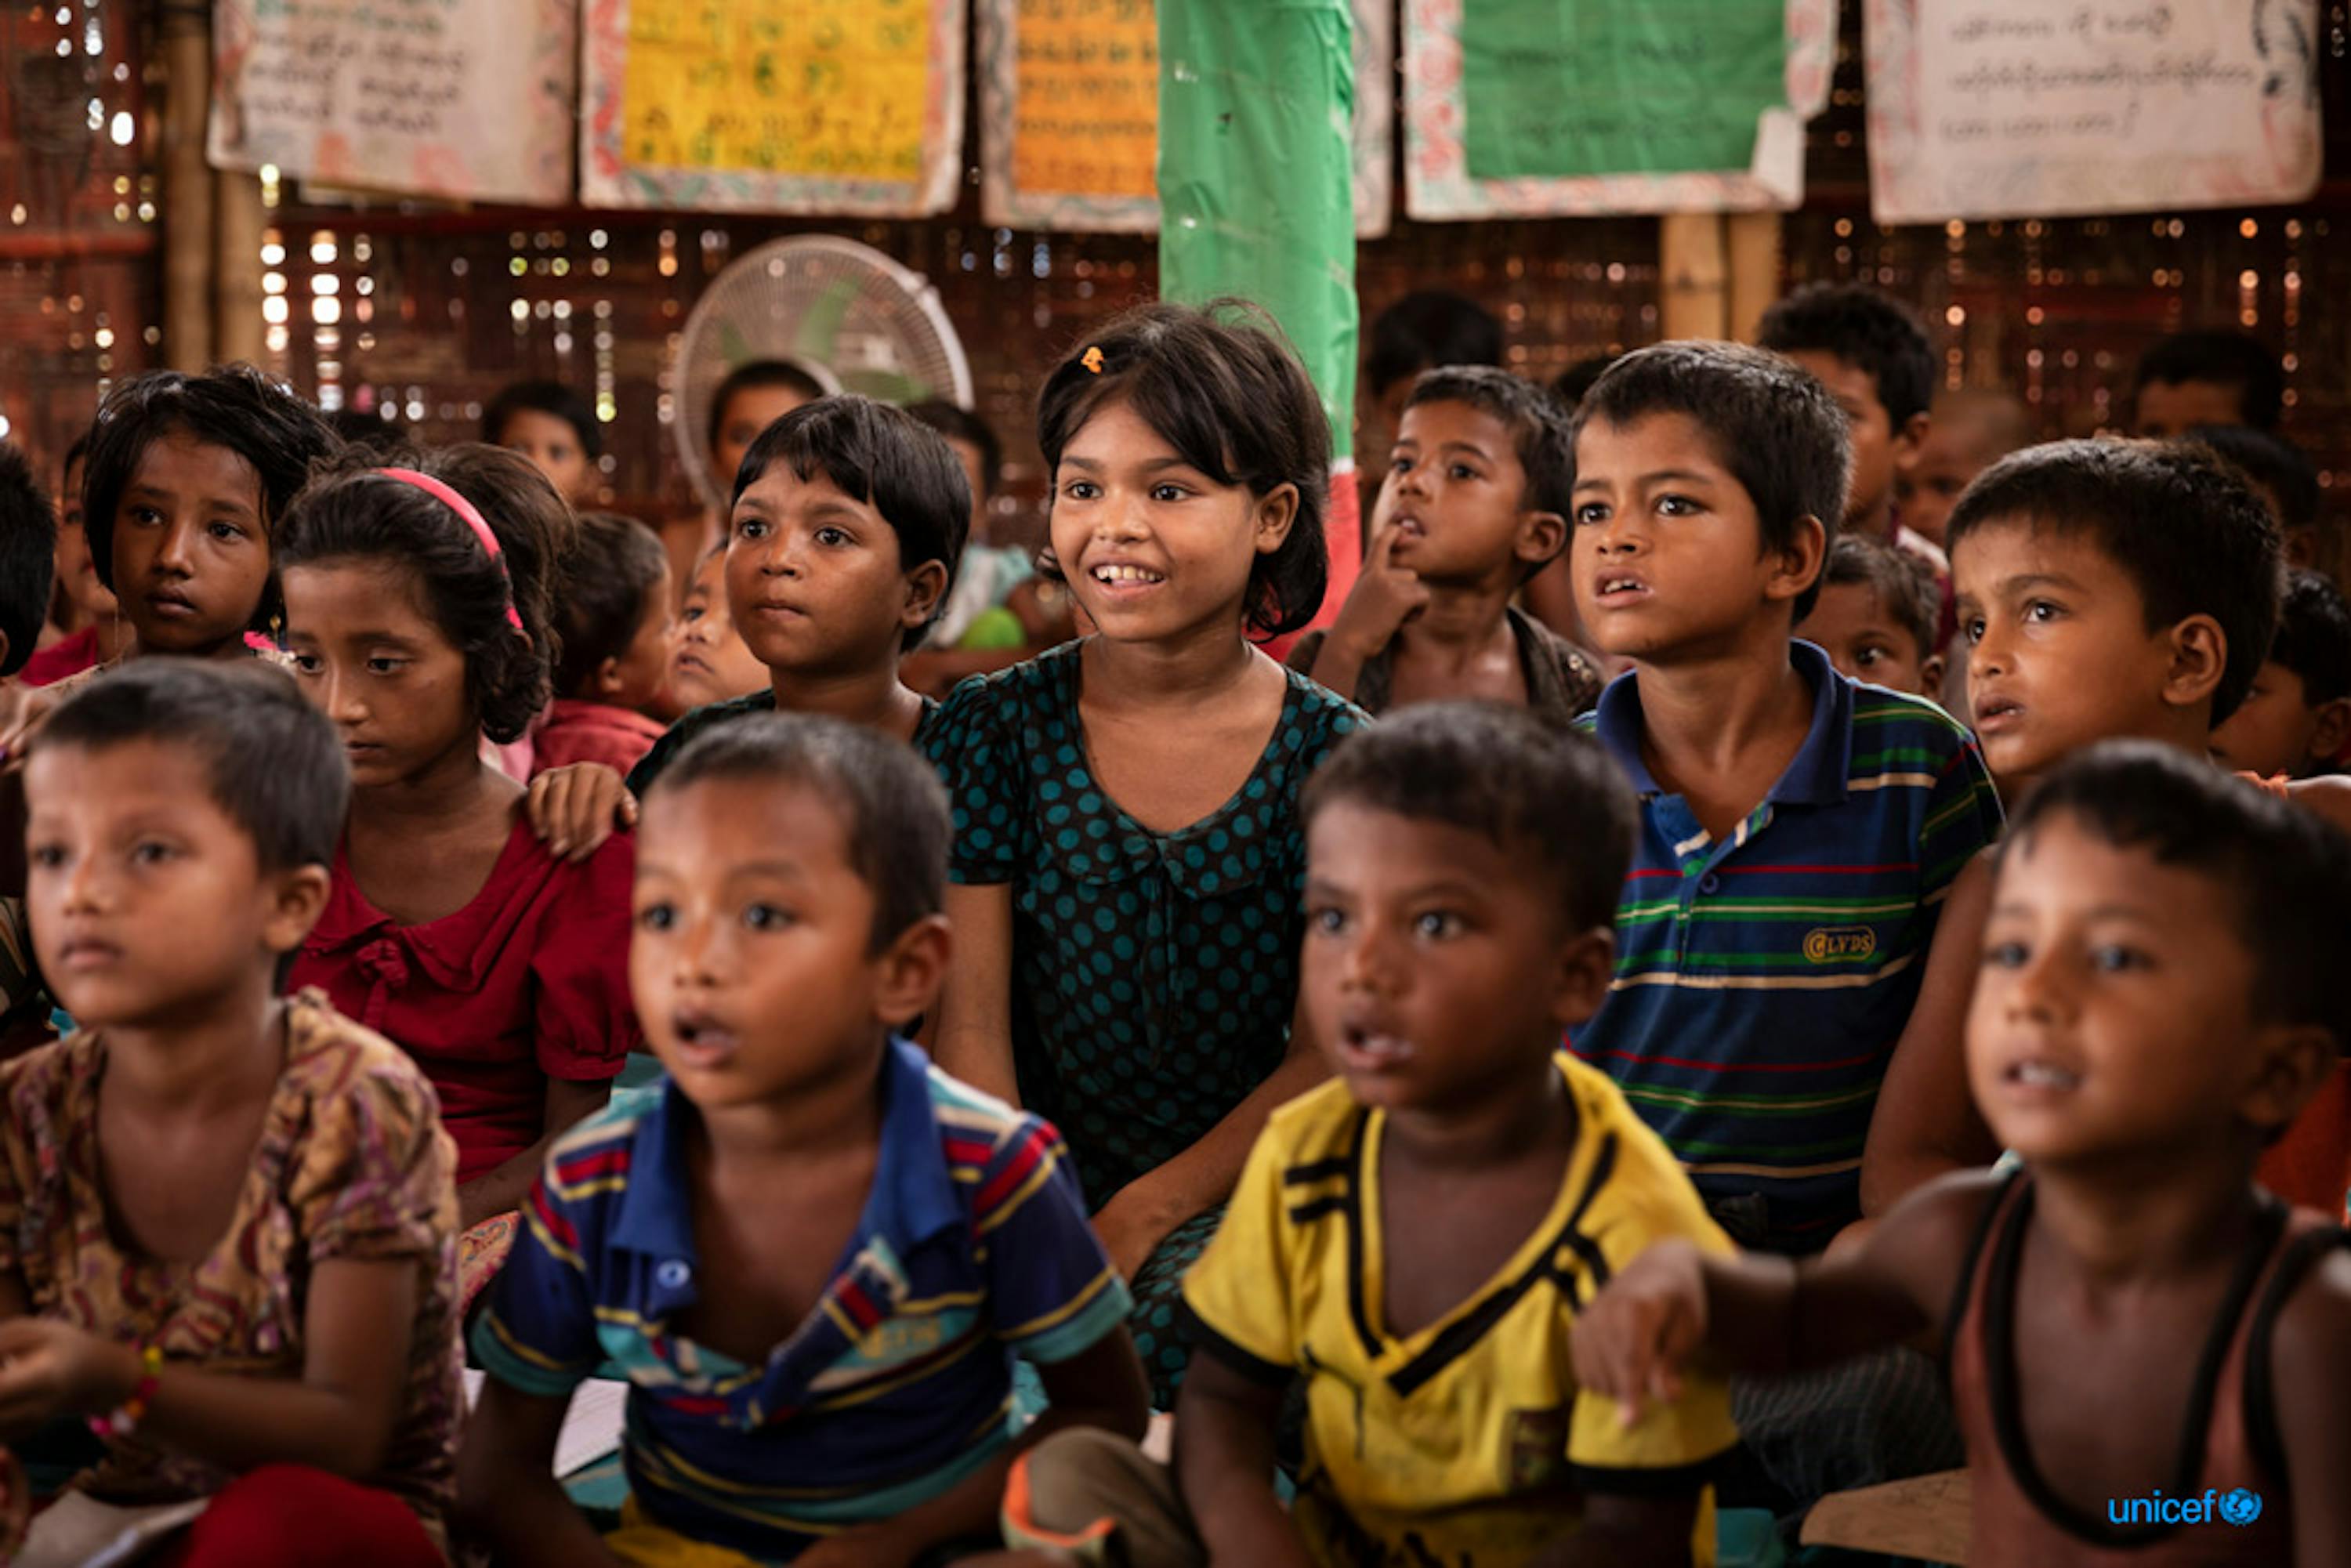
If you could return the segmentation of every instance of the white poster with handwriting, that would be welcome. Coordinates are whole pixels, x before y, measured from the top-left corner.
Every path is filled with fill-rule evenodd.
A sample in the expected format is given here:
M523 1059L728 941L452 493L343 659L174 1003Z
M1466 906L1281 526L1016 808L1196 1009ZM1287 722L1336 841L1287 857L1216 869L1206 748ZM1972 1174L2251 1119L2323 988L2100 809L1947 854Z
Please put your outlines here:
M214 166L250 170L271 164L287 175L335 184L478 201L562 205L571 201L578 48L576 0L218 0L214 8L214 70L207 154Z
M2318 0L1865 0L1865 19L1873 215L1883 224L2083 214L2299 202L2314 193L2322 172Z

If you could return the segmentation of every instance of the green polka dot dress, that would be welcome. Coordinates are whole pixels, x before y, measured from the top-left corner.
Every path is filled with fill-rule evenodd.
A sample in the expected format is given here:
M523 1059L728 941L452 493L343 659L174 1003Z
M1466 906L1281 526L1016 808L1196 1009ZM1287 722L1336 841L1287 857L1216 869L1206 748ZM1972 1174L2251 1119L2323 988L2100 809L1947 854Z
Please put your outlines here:
M1280 718L1247 782L1214 813L1168 835L1150 832L1111 801L1091 772L1079 716L1080 643L962 685L927 729L922 743L947 785L954 813L953 881L962 884L1009 884L1014 917L1011 1028L1024 1106L1049 1119L1063 1132L1090 1203L1099 1207L1124 1186L1189 1148L1279 1066L1288 1046L1302 932L1303 836L1298 800L1306 778L1343 735L1369 721L1352 705L1290 672ZM1155 1257L1142 1281L1167 1272L1169 1302L1144 1301L1139 1288L1136 1328L1149 1328L1152 1313L1171 1304L1180 1267L1169 1270ZM1213 1228L1186 1225L1169 1240L1196 1251Z

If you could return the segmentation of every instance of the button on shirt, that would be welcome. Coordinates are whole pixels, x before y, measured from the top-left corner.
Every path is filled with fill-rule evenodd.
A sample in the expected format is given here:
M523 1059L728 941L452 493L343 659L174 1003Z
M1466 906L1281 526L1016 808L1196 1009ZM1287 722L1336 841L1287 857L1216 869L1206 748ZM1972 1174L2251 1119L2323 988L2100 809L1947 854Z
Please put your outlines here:
M1641 831L1617 915L1618 965L1609 1001L1571 1042L1577 1055L1607 1071L1686 1166L1719 1219L1745 1244L1791 1251L1816 1250L1857 1213L1862 1146L1886 1064L1911 1011L1941 904L1965 863L2000 834L2001 813L1980 750L1966 729L1931 703L1841 677L1819 648L1796 641L1791 660L1814 695L1813 722L1801 748L1761 802L1721 841L1701 829L1684 797L1666 792L1641 759L1643 719L1636 672L1614 681L1586 721L1632 780L1641 803Z
M614 1105L557 1143L528 1200L514 1250L473 1337L475 1352L490 1375L525 1393L559 1398L609 1361L632 1381L623 1453L632 1491L651 1521L682 1534L762 1558L787 1558L836 1530L891 1516L946 1491L1009 1442L1011 1357L1050 1364L1081 1354L1121 1324L1129 1298L1094 1237L1066 1151L1054 1129L935 1071L914 1047L893 1040L883 1066L883 1119L876 1176L857 1229L815 1310L759 1366L747 1366L672 1333L671 1322L700 1298L685 1154L695 1109L667 1082Z

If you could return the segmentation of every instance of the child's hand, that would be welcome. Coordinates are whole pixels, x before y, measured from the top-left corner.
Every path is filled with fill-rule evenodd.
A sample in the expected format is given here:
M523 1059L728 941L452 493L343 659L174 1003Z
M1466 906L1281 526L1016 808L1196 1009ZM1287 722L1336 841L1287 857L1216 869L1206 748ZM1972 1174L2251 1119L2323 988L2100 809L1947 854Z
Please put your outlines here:
M618 828L634 825L639 810L620 775L608 766L591 762L549 769L529 781L527 806L530 826L553 856L577 863L587 860Z
M1708 1336L1708 1295L1701 1251L1687 1239L1671 1239L1656 1242L1604 1288L1573 1322L1571 1346L1575 1375L1581 1387L1620 1402L1623 1424L1629 1427L1639 1420L1645 1397L1668 1404L1681 1396L1680 1372Z
M1359 663L1379 655L1405 622L1427 603L1431 593L1411 569L1392 565L1390 559L1399 530L1390 523L1375 532L1368 557L1332 629L1330 638Z
M14 772L22 768L31 742L57 704L47 688L26 688L12 685L4 700L0 700L0 772Z
M102 1414L113 1410L130 1397L142 1376L140 1356L133 1347L109 1342L74 1325L43 1318L20 1317L0 1322L0 1437L20 1437L61 1416Z

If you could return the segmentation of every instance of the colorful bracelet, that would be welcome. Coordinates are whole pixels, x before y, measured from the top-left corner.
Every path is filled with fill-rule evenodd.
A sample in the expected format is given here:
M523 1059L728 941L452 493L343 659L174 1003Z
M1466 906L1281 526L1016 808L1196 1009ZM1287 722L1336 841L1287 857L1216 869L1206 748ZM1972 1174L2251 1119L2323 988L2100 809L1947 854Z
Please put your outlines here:
M128 1437L135 1432L139 1424L150 1408L157 1390L163 1356L159 1347L150 1344L141 1350L141 1358L143 1373L128 1399L110 1415L89 1416L89 1425L92 1432L101 1439Z

